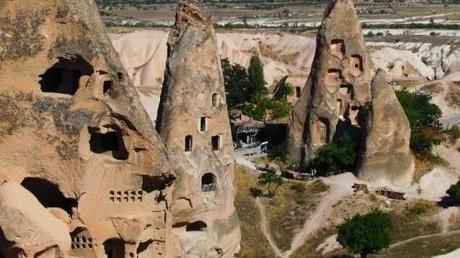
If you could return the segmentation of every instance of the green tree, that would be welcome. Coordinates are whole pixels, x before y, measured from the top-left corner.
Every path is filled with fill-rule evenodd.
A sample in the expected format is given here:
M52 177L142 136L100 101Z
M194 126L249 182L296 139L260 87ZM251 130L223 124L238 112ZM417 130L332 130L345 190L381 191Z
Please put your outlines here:
M278 119L283 118L289 116L289 115L291 111L291 104L286 101L272 101L271 108L271 119Z
M429 158L431 158L433 154L432 155L432 150L435 145L439 145L441 142L438 140L432 137L427 136L423 133L418 131L414 131L411 135L410 144L411 149L413 153L422 157Z
M378 253L382 249L388 247L391 241L390 231L391 227L391 220L389 215L376 208L366 215L355 215L352 219L348 218L345 222L338 227L338 235L337 239L340 244L349 250L352 254L360 254L361 258L366 258L368 254Z
M447 192L449 196L450 196L456 200L458 202L460 202L460 183L458 183L456 184L451 186Z
M431 103L432 96L425 94L421 92L416 92L412 93L404 90L402 91L397 91L396 94L407 116L412 128L416 128L427 127L432 126L442 115L440 108L435 104Z
M249 91L248 93L251 100L255 98L260 95L266 95L268 92L265 86L266 86L266 82L264 78L263 64L262 63L260 59L257 55L255 55L251 57L250 64L248 70Z
M396 95L403 108L408 119L409 120L412 131L410 142L411 150L417 155L425 159L431 159L435 156L432 153L433 146L441 144L441 141L435 136L443 133L440 130L433 127L442 115L440 108L435 104L431 103L432 99L432 96L421 92L416 92L412 93L404 90L402 91L397 91ZM431 130L426 130L428 128Z
M275 89L274 99L278 100L287 101L287 97L293 93L293 89L294 89L293 85L286 81L287 77L283 79L282 79L275 88L276 90Z
M311 169L315 169L318 175L323 176L327 176L348 171L353 171L356 167L357 160L358 156L356 150L356 144L348 134L344 134L343 136L339 138L336 142L329 143L319 148L314 159L311 160L306 166Z
M230 64L229 59L222 59L221 61L222 69L224 77L224 82L226 93L226 97L229 108L232 108L239 105L246 103L248 100L249 88L249 84L248 73L246 69L238 64Z
M279 187L283 184L283 180L281 176L277 174L275 170L271 169L269 169L264 173L260 174L258 178L258 184L266 187L268 194L268 195L271 199L275 194Z

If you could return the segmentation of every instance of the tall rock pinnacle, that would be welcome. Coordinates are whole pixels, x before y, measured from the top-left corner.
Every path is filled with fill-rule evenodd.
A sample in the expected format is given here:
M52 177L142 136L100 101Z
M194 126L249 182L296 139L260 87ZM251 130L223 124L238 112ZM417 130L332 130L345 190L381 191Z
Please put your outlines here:
M379 70L374 78L372 82L372 104L366 141L366 150L364 154L364 158L359 173L361 178L370 181L379 182L383 185L389 182L391 185L402 185L410 183L412 179L414 170L414 162L410 150L410 140L411 130L409 122L392 88L388 85L386 76L384 70Z
M293 114L290 122L289 141L289 150L290 158L294 160L310 159L318 148L331 141L340 134L346 132L358 139L362 134L362 125L358 118L359 112L371 101L370 88L370 68L360 24L351 0L338 0L332 2L327 9L317 36L317 49L309 79L299 101L294 108Z
M180 242L181 247L186 257L212 257L217 256L232 257L239 247L240 232L238 218L233 204L234 198L233 180L234 174L233 146L226 104L224 84L214 29L211 20L203 16L193 1L180 1L177 9L176 22L168 41L168 57L164 84L158 113L157 128L170 153L178 179L175 185L171 207L173 219L173 229Z
M368 58L361 27L356 11L351 0L337 0L331 2L327 8L317 36L317 48L310 76L299 100L294 107L289 126L288 141L289 159L297 161L306 162L314 157L319 148L338 139L347 134L357 145L356 151L361 159L357 163L356 171L360 170L361 165L365 164L365 172L363 176L374 181L378 178L400 178L389 182L396 184L407 184L411 177L413 163L408 144L410 136L410 130L405 125L406 118L404 112L393 112L387 120L373 121L371 131L368 131L369 109L374 114L383 114L381 109L390 108L394 110L401 110L400 104L392 99L391 103L374 102L373 98L380 96L379 92L371 94L371 65ZM392 151L385 151L379 154L371 154L375 149L376 142L369 142L380 138L384 142L386 140L404 145L399 150L404 154L404 158L397 163L401 171L389 171L388 167L383 167L371 176L368 168L376 168L379 160L389 159ZM400 132L395 131L389 136L384 134L384 130L377 130L381 126L388 126L382 123L401 120L401 128L404 128L400 141L394 136ZM375 91L381 90L387 92L394 90L377 85ZM378 75L377 80L381 86L382 75ZM400 176L387 176L398 172ZM395 144L390 147L398 148Z
M0 236L0 256L8 258L15 257L168 257L166 241L171 228L168 204L172 195L172 185L174 178L166 149L141 104L136 92L117 57L98 14L97 7L93 0L14 0L0 2Z

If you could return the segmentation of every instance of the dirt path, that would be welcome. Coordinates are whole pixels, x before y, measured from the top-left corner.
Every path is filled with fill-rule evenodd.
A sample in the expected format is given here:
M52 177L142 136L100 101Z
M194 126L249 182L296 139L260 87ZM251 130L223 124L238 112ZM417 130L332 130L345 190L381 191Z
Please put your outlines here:
M276 256L278 257L282 257L282 253L280 249L277 246L270 233L269 227L265 212L265 209L260 200L260 198L256 198L255 202L260 214L261 220L260 224L263 235L264 235Z
M460 233L460 230L453 230L455 231L444 232L433 234L428 235L424 235L412 238L395 243L389 246L391 247L388 248L394 248L408 243L416 240L425 239L440 236L447 236Z
M291 248L283 253L281 257L286 258L293 254L297 250L305 244L308 239L311 235L313 233L321 227L322 227L329 217L333 210L333 206L337 203L344 197L351 192L351 186L356 178L345 174L343 175L329 178L324 180L324 181L330 188L329 192L323 197L320 203L312 216L305 222L303 227L301 231L296 235L291 243Z

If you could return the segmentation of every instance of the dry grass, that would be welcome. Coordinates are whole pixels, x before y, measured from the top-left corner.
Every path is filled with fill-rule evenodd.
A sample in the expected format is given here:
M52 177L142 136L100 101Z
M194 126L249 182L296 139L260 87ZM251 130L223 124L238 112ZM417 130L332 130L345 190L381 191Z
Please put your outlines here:
M242 236L241 245L241 249L239 253L236 257L249 258L258 258L273 257L275 256L268 242L261 231L259 224L260 218L258 211L255 205L254 200L250 193L249 189L257 185L257 176L252 174L244 168L240 166L236 166L235 173L236 192L235 205L240 219Z
M279 190L273 199L263 199L262 202L266 209L267 218L269 222L271 232L274 240L282 251L290 248L291 242L295 235L303 226L303 225L308 218L315 210L320 200L320 195L329 189L324 183L318 181L310 183L296 182L286 182Z
M439 214L440 209L436 202L432 202L424 200L412 200L404 202L399 202L395 203L394 208L390 213L392 224L392 228L391 233L393 242L396 242L412 238L413 237L432 234L440 233L442 229L438 219L433 215Z
M415 168L414 177L413 181L418 183L421 178L428 173L433 169L433 163L430 161L426 159L422 159L419 157L415 156Z
M417 240L409 242L406 244L395 247L384 251L380 254L376 255L370 255L369 258L415 258L413 257L422 258L428 258L437 255L448 253L460 247L460 233L452 235L444 236L438 236L430 238Z
M448 229L449 231L460 230L460 214L456 213L458 214L452 216L449 220L449 227Z
M323 228L321 229L317 232L308 240L304 246L299 249L293 254L290 256L293 258L318 258L325 257L316 251L316 248L328 238L333 235L337 233L335 227L332 228Z
M417 86L423 83L422 81L414 80L403 80L401 81L397 81L398 85L402 86L401 87L401 88L405 89Z
M460 106L460 90L458 86L453 85L449 85L449 89L447 94L446 96L446 100L449 106L459 108Z

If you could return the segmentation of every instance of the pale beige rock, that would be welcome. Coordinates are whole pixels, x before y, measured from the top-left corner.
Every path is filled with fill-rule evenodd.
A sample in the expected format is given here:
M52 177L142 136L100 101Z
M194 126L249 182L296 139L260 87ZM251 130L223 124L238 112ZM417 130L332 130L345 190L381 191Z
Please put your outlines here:
M50 249L54 249L62 256L70 251L71 241L66 224L55 217L45 208L40 203L33 195L20 185L11 181L0 186L0 252L9 257L18 257L22 254L28 257L36 257Z
M41 209L34 204L27 208L28 221L0 220L0 228L15 245L21 245L25 239L10 238L21 233L29 228L36 238L27 237L27 252L45 251L39 257L134 257L171 257L167 252L167 242L175 242L171 231L171 217L169 212L174 178L170 165L167 151L141 103L138 95L119 61L99 17L97 8L93 0L14 0L0 2L0 180L20 184L36 197L44 207L52 209L51 213L45 210L48 217L40 216ZM46 219L50 216L63 225L68 224L65 235L47 235L48 231L35 230L34 220ZM3 200L0 205L22 205L21 200L12 198L6 204ZM0 249L6 258L17 257L4 252L5 244L0 241ZM52 246L57 240L59 245L58 252L43 249ZM48 230L52 230L54 224L50 225ZM30 258L34 253L27 253Z
M184 251L180 256L187 257L232 257L239 248L240 231L239 224L233 202L235 193L233 186L234 171L233 148L226 103L223 78L212 20L203 16L193 0L179 2L176 17L176 22L168 41L168 55L165 78L157 120L157 128L171 154L171 158L178 177L174 190L171 210L174 222L173 229Z
M317 49L310 76L298 102L295 106L292 114L288 139L289 157L293 160L307 160L312 158L318 148L331 141L346 130L357 136L362 135L362 122L357 120L358 115L371 100L370 87L370 72L371 66L368 59L361 28L355 9L351 0L338 0L330 3L326 10L321 26L317 35Z
M376 75L372 83L372 103L367 137L366 138L366 148L359 174L362 179L378 183L381 185L394 185L399 186L410 185L414 171L414 161L410 149L410 140L411 130L409 122L392 88L388 85L386 76L384 71L378 70Z
M314 59L310 76L298 102L294 107L289 126L288 141L289 159L296 161L307 162L314 157L319 148L345 134L349 135L356 144L358 154L362 159L353 172L358 172L359 176L370 181L377 183L397 185L409 185L413 177L414 165L413 158L409 147L410 137L410 127L406 116L381 70L377 75L371 90L371 72L372 66L368 57L360 24L355 9L351 0L336 0L327 7L321 26L317 35L317 51ZM411 69L402 62L397 62L398 69L402 71L402 76Z

